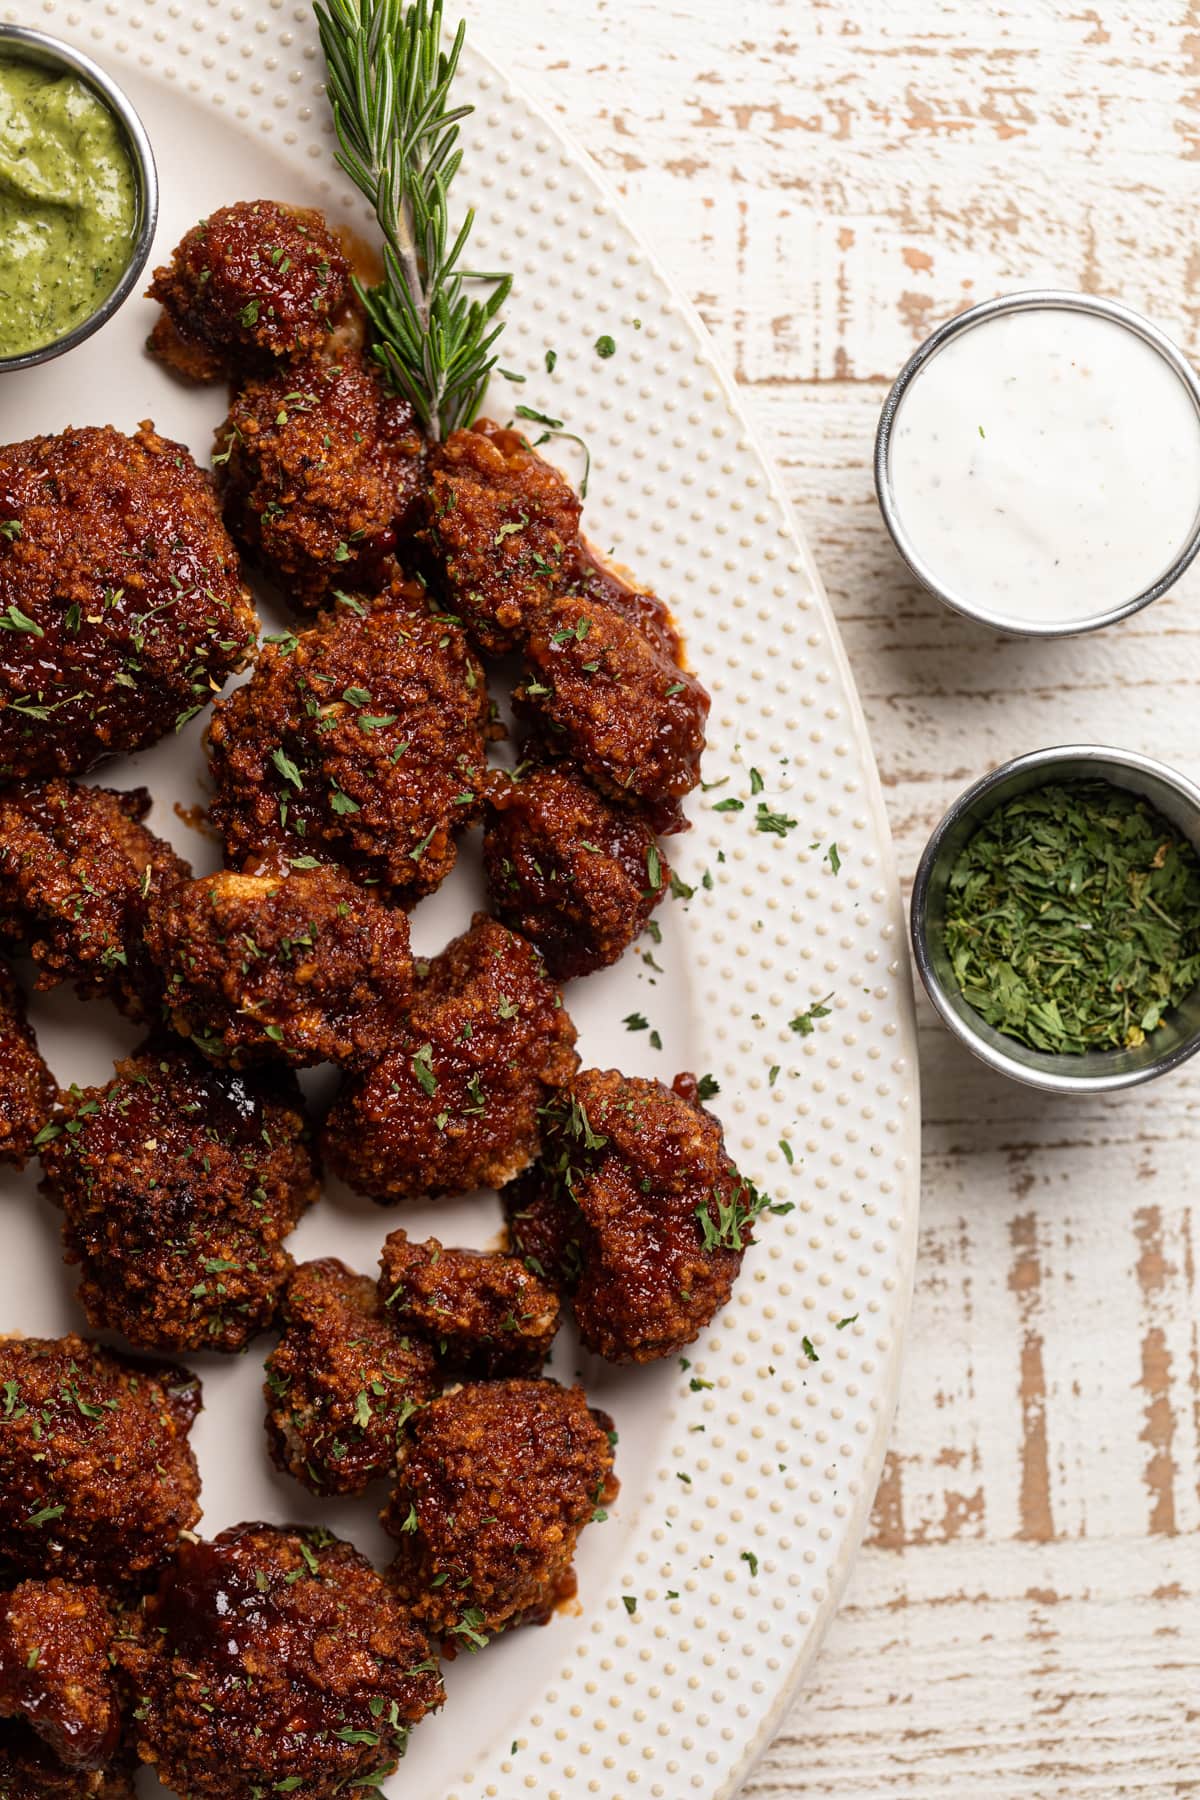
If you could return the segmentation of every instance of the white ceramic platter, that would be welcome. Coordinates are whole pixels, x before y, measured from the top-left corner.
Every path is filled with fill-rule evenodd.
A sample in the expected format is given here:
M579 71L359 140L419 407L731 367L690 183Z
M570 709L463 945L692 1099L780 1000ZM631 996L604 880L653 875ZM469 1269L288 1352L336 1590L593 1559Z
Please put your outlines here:
M681 1068L715 1074L730 1149L746 1173L794 1211L764 1219L730 1307L681 1366L614 1372L559 1340L551 1372L581 1378L619 1427L620 1502L581 1542L579 1607L454 1663L445 1712L419 1727L392 1790L426 1799L728 1796L769 1739L834 1607L863 1527L890 1419L908 1299L918 1206L918 1107L909 975L888 833L867 735L830 611L798 526L693 313L671 289L588 161L480 53L468 51L460 83L475 105L459 187L477 208L476 259L516 273L501 361L527 384L494 383L489 412L505 420L518 400L565 418L593 449L586 528L669 602L714 701L705 778L721 785L691 802L692 830L668 849L696 897L663 904L661 946L647 939L620 966L567 989L585 1062L671 1078ZM225 201L267 196L315 204L369 236L369 220L335 169L309 8L282 0L0 1L0 17L54 30L94 54L128 89L155 143L163 196L156 261L196 219ZM35 372L0 379L0 434L5 441L74 424L153 422L206 460L224 394L181 387L142 354L150 304L136 299L82 349ZM198 1358L207 1402L196 1435L208 1532L245 1518L319 1520L382 1559L387 1547L368 1502L319 1503L268 1465L258 1395L265 1341L241 1359ZM53 1219L30 1173L4 1181L0 1324L54 1335L80 1324ZM495 1241L501 1215L494 1195L385 1212L331 1186L292 1242L298 1256L333 1253L369 1272L392 1225L479 1247ZM200 719L177 740L103 770L100 780L154 792L153 826L203 869L214 849L180 814L204 801ZM135 1035L110 1009L56 993L32 1008L43 1049L60 1082L101 1080ZM430 953L462 927L480 894L477 845L468 840L453 879L413 915L416 947ZM761 771L764 802L798 822L783 836L757 830L749 769ZM829 1015L806 1037L787 1022L832 993ZM642 1012L664 1047L621 1021ZM593 350L602 332L617 343L610 360ZM316 1098L329 1087L320 1070L305 1083Z

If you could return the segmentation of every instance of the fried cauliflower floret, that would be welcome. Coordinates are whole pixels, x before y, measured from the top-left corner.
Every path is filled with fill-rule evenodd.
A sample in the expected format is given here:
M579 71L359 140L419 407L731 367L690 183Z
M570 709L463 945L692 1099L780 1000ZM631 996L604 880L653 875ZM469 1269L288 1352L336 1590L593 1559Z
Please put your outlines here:
M114 1586L134 1584L173 1554L180 1532L192 1528L199 1516L199 1475L187 1437L199 1405L199 1381L168 1365L142 1365L73 1335L57 1340L12 1337L0 1341L0 1569L18 1577L56 1575Z
M477 1649L492 1634L523 1623L546 1623L558 1603L576 1591L572 1562L580 1532L616 1496L610 1418L589 1407L581 1387L567 1389L548 1379L472 1383L438 1399L413 1421L395 1492L381 1518L400 1546L388 1575L416 1620L436 1638Z
M379 599L323 611L310 629L265 646L252 679L216 709L209 734L209 758L217 793L210 815L234 861L269 845L330 858L398 904L409 904L438 887L455 863L457 835L478 815L490 707L483 672L457 627L428 613L418 587L397 583Z
M350 354L339 365L303 364L246 383L235 397L224 425L217 431L214 461L227 527L248 558L276 583L289 603L299 610L314 609L333 588L370 592L386 585L392 574L391 552L408 536L421 493L424 443L409 402L388 394L373 366Z
M452 607L483 650L493 654L518 650L533 629L542 607L556 596L570 592L617 610L672 660L678 660L680 643L664 604L600 555L580 534L581 503L564 478L540 456L521 433L481 420L430 449L425 522L417 536L427 547Z
M386 907L333 866L296 867L292 864L239 874L228 869L175 888L148 924L147 945L165 978L166 1003L172 1025L211 1058L237 1067L261 1060L283 1060L298 1067L329 1060L349 1067L382 1056L398 1034L398 1010L407 999L412 975L407 918L402 912Z
M147 297L158 301L164 309L150 336L148 349L181 373L200 382L233 377L242 370L268 366L279 359L319 350L329 337L334 317L350 295L350 269L342 246L319 211L260 199L219 208L188 231L175 249L169 264L156 269Z
M504 1195L515 1250L571 1298L582 1342L611 1361L642 1363L674 1354L694 1339L728 1301L763 1200L729 1160L719 1122L704 1109L656 1081L587 1069L545 1111L542 1159Z
M517 1257L444 1247L435 1237L417 1244L400 1229L386 1237L380 1261L379 1295L396 1330L420 1335L432 1342L439 1366L456 1375L488 1378L537 1374L545 1363L560 1321L559 1297Z
M82 1770L64 1764L25 1722L0 1720L0 1800L134 1800L133 1759L127 1752L120 1751L114 1763L101 1770Z
M190 866L142 823L152 804L148 790L141 788L120 792L55 778L45 782L24 781L0 790L0 934L29 952L37 969L37 986L44 989L69 981L81 998L107 997L134 1021L154 1015L161 997L161 980L145 953L143 938L146 922L161 895L174 883L190 878Z
M54 1579L24 1582L0 1598L0 1715L24 1717L62 1763L78 1769L102 1769L115 1757L121 1737L121 1703L109 1656L116 1627L110 1604L97 1587Z
M278 1293L293 1265L283 1243L318 1191L299 1088L286 1069L240 1073L215 1067L182 1043L157 1040L119 1064L107 1085L70 1091L40 1151L49 1193L62 1209L65 1259L81 1267L80 1301L91 1326L118 1331L137 1347L170 1351L238 1351L272 1320Z
M543 605L578 578L581 563L579 541L580 501L561 475L534 453L521 435L481 419L473 428L457 431L431 451L424 537L434 553L451 607L484 651L495 655L522 645Z
M710 701L705 689L617 610L582 597L560 596L544 608L524 648L524 674L513 696L517 711L532 719L556 752L570 757L601 790L629 806L673 807L697 785Z
M484 866L491 911L540 949L550 973L559 980L582 976L616 962L639 934L669 886L670 870L647 823L602 796L565 764L536 765L519 770L512 780L499 774L489 783L485 809Z
M574 1028L534 948L483 913L418 975L406 1018L395 1035L394 1046L377 1064L346 1080L327 1120L323 1142L326 1160L353 1188L384 1203L414 1196L464 1192L480 1186L499 1186L533 1160L539 1144L538 1113L548 1093L569 1079L577 1064Z
M76 429L0 447L0 617L9 627L0 634L0 778L84 772L106 755L145 748L200 710L250 656L257 624L234 550L220 519L209 479L183 445L159 436L146 421L132 438L110 427Z
M579 597L618 613L672 663L682 665L683 645L668 608L658 597L642 586L626 571L603 556L584 539L582 545L582 565L579 579L570 591Z
M27 1022L23 997L8 966L0 962L0 1163L23 1167L38 1135L56 1102L58 1089L40 1054L32 1028Z
M408 1729L445 1698L427 1640L382 1578L350 1544L324 1533L244 1523L223 1532L212 1542L186 1542L147 1603L137 1635L117 1646L119 1661L138 1700L134 1729L138 1753L170 1788L195 1800L245 1800L252 1795L291 1794L295 1800L332 1800L395 1768Z
M274 1464L317 1494L358 1493L372 1480L394 1471L405 1421L438 1391L433 1353L416 1335L409 1335L401 1319L393 1330L372 1282L331 1258L297 1266L282 1297L282 1338L266 1363L267 1434Z

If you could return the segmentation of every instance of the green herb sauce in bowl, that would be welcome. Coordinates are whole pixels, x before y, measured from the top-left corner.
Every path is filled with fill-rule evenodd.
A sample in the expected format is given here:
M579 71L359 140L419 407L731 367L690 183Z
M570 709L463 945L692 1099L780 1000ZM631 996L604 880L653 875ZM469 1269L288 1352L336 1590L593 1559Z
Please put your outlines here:
M90 58L41 32L0 24L0 370L23 367L73 346L101 324L132 289L149 252L156 210L156 182L152 155L139 120L122 93Z
M119 125L108 108L80 78L0 54L0 354L13 355L43 347L85 320L115 286L128 260L136 218L136 188L130 160Z

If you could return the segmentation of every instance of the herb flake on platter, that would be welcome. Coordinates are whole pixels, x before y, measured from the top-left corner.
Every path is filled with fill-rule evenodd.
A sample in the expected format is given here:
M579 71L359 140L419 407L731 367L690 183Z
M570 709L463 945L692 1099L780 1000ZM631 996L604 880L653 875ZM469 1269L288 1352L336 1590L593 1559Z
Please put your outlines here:
M1200 859L1190 842L1143 798L1102 780L1049 784L1000 804L968 841L950 873L942 935L954 978L966 1002L993 1028L1038 1051L1071 1054L1139 1046L1200 980Z
M793 1018L789 1023L789 1029L803 1037L811 1036L816 1028L816 1022L830 1016L831 1008L830 1004L834 998L834 994L830 993L822 1000L813 1004Z

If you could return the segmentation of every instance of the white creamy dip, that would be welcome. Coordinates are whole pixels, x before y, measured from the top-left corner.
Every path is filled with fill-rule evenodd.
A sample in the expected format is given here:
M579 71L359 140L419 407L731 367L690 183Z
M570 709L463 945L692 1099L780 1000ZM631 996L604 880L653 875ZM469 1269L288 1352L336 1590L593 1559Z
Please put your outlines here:
M1169 362L1131 328L1095 314L1049 305L991 315L951 337L920 367L904 393L893 422L888 466L895 514L909 547L938 588L1001 624L1081 622L1132 601L1167 572L1192 535L1200 508L1200 419L1188 388Z

